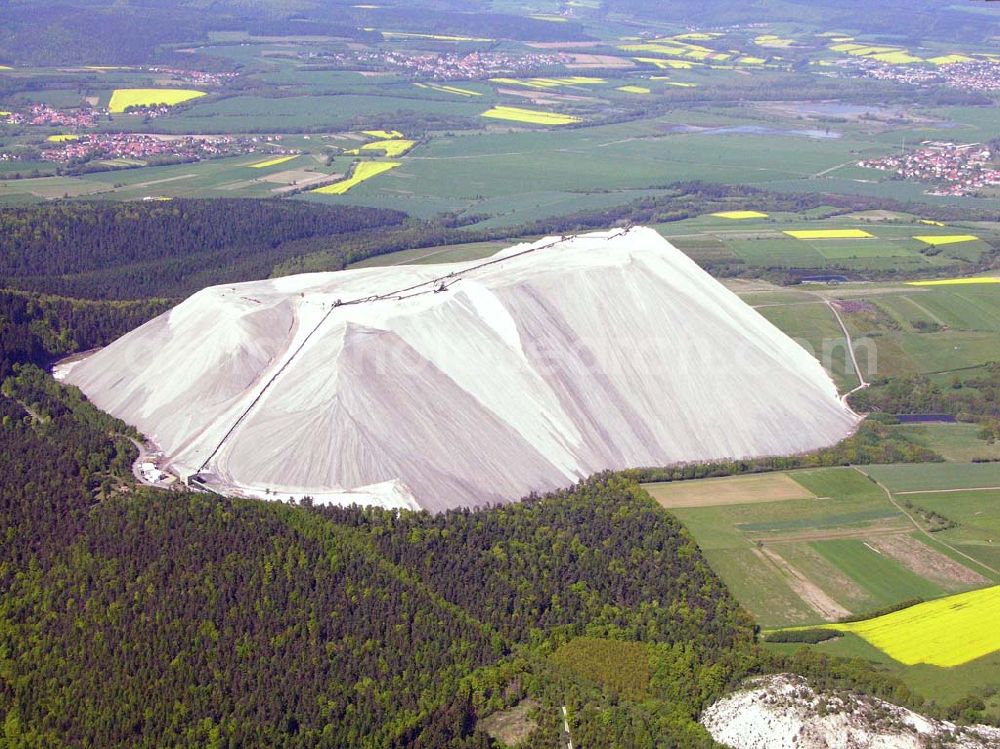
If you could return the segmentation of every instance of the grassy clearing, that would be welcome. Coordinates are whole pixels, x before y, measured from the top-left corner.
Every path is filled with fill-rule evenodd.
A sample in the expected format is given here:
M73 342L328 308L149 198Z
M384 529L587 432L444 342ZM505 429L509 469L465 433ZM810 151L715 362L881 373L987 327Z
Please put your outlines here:
M971 490L897 495L897 499L925 512L934 512L956 523L956 527L934 534L935 539L951 545L963 553L995 569L1000 569L1000 490Z
M130 107L146 107L160 105L172 106L181 103L205 96L206 92L189 89L164 89L115 89L111 97L108 108L111 113L123 113Z
M790 500L815 498L814 494L797 482L787 473L767 473L755 475L727 477L690 481L669 482L648 484L643 487L661 506L668 509Z
M821 362L842 392L855 387L858 383L857 376L849 357L847 342L833 312L825 302L818 300L813 302L796 302L757 307L758 311L785 333L794 339Z
M626 699L641 700L648 695L650 676L650 651L648 643L633 642L592 637L576 637L558 648L551 657L554 662L577 673L587 679L598 683L613 690Z

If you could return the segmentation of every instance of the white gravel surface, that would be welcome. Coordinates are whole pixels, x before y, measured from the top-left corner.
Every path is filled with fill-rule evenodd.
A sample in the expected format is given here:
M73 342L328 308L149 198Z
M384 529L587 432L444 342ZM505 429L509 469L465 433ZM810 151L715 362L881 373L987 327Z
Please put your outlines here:
M826 694L815 692L803 678L794 675L780 674L754 680L751 684L713 704L703 714L701 722L716 741L733 749L927 749L931 747L961 749L995 749L1000 746L1000 729L984 726L960 728L951 723L930 719L909 710L878 699L847 693Z

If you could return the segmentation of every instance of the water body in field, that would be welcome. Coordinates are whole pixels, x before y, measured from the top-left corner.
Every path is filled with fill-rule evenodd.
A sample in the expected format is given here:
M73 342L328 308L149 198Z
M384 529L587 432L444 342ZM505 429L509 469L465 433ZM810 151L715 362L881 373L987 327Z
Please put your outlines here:
M748 125L713 127L709 127L690 125L679 125L669 128L668 132L707 135L755 135L793 137L800 137L814 139L838 139L842 137L842 133L836 131L821 129L782 129L759 125Z
M841 102L795 102L790 107L797 114L807 116L816 116L839 117L852 119L867 116L882 118L895 118L905 116L906 112L903 108L853 104Z

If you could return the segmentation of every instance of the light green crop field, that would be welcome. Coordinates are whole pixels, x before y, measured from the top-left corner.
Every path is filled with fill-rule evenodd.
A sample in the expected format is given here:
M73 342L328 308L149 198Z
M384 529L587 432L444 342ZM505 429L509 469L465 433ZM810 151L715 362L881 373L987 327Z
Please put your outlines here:
M738 292L745 300L786 333L800 341L824 363L841 389L857 383L851 368L844 359L843 335L825 301L842 302L841 315L851 333L860 364L868 379L876 377L925 374L940 378L941 384L946 384L952 373L994 362L1000 349L1000 296L990 284L917 287L896 283L867 283L830 286L813 284L790 288L776 288L767 294ZM975 444L966 442L974 457L984 457L991 453L975 451Z
M765 627L828 621L916 598L931 598L988 584L996 577L963 553L989 565L992 549L983 539L996 526L1000 538L1000 520L995 519L995 496L957 493L962 505L953 512L960 528L927 536L892 502L883 489L860 471L847 467L797 470L781 474L816 496L811 499L788 499L786 484L776 484L773 501L764 501L768 486L755 476L729 478L713 493L713 480L680 482L676 485L649 485L655 497L662 486L672 493L661 498L691 531L714 569ZM963 464L920 464L926 481L952 486L963 482ZM878 466L871 469L891 472L908 469L912 466ZM896 495L896 500L913 499L943 496L937 495ZM746 491L738 491L740 481L748 482ZM966 550L978 545L975 556Z
M156 124L160 131L173 133L286 132L304 129L347 129L357 116L390 122L396 113L407 111L453 117L472 117L478 115L483 105L454 97L444 100L437 100L418 95L401 95L349 94L319 96L321 95L272 98L256 96L240 96L201 104L196 102L175 117L166 118Z
M351 268L376 267L395 265L450 263L481 259L491 255L517 242L516 241L493 241L452 245L406 250L373 257L350 265Z
M809 351L823 364L842 392L852 389L858 384L857 376L851 363L845 337L832 311L824 301L816 299L812 301L767 302L755 305L758 312Z
M860 469L870 475L896 493L911 491L926 491L991 487L1000 487L1000 463L944 464L883 465L865 466Z
M973 491L957 491L953 490L936 493L907 494L896 494L898 498L922 510L935 512L956 523L956 527L935 534L935 538L951 545L963 553L995 569L1000 569L1000 489Z
M811 546L850 579L861 582L878 606L890 605L902 599L935 597L943 594L944 590L940 587L859 539L831 539L812 542Z

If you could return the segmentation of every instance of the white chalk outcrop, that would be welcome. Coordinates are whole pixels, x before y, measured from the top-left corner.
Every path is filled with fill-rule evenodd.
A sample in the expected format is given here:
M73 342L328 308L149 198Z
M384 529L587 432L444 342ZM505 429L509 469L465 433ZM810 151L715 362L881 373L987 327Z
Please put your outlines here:
M779 674L753 680L747 687L711 705L703 714L701 722L716 741L733 749L927 749L932 746L942 749L988 749L1000 746L1000 729L984 726L958 727L951 723L932 719L876 698L841 692L831 694L815 692L803 678L794 675Z
M175 471L207 473L224 491L261 496L313 495L320 502L355 502L438 509L514 500L528 493L562 487L599 470L724 458L795 453L834 443L851 432L858 418L839 401L834 383L814 358L652 230L638 228L514 246L485 261L432 266L398 266L301 275L206 289L62 373L102 408L139 428L161 446Z

